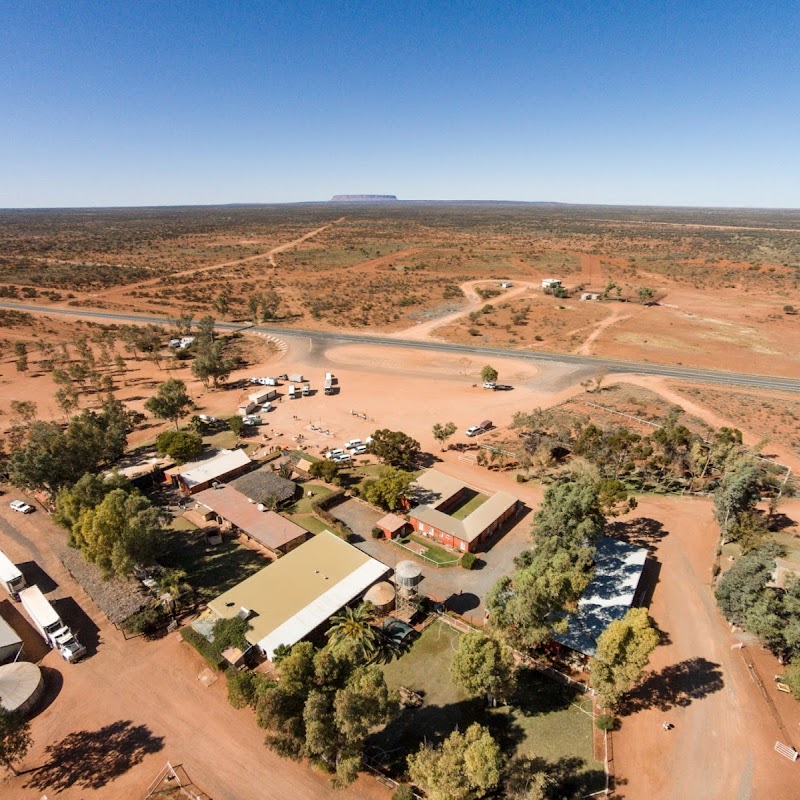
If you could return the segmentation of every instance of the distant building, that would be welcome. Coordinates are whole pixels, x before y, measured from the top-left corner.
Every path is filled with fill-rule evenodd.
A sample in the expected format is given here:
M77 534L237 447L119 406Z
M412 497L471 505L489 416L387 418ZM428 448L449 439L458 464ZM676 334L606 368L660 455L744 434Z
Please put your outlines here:
M217 619L240 616L249 620L251 628L245 636L249 644L271 659L278 645L292 646L317 630L344 607L361 598L368 589L387 575L390 568L325 530L287 555L256 573L208 603L208 618L198 620L196 627L201 632Z
M561 287L561 279L548 278L541 281L541 287L544 289L553 289Z
M583 301L599 301L601 297L600 293L587 292L583 292L579 298Z
M222 485L215 488L206 489L193 495L195 501L215 514L219 523L227 522L243 534L263 546L276 558L286 554L305 542L312 534L283 516L265 508L261 503L257 503L230 485Z
M587 657L595 657L597 639L612 622L622 619L633 604L647 557L647 549L638 548L616 539L602 537L597 540L594 576L579 602L577 611L568 617L568 627L565 633L554 637L557 642Z
M193 461L178 467L174 467L165 471L167 479L177 484L183 494L190 495L209 487L214 482L220 482L238 477L253 467L253 463L243 450L222 450L210 457Z
M415 498L419 504L408 513L410 526L421 535L430 537L461 552L474 552L500 530L505 522L514 517L520 505L519 499L505 492L497 492L461 520L449 514L462 502L470 489L463 482L434 470L429 470L415 480Z

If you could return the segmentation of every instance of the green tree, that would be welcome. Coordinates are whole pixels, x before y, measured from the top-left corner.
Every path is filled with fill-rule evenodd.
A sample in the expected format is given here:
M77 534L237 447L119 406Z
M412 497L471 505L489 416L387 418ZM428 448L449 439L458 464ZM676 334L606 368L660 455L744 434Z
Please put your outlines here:
M10 405L12 416L15 422L18 422L24 425L28 425L36 419L37 413L37 404L33 401L24 401L12 400Z
M629 495L625 486L622 482L616 479L601 479L597 485L597 493L600 510L606 517L616 517L634 510L638 504L635 498Z
M250 647L245 635L252 628L251 623L235 615L231 618L222 618L215 621L212 630L212 652L221 659L223 651L234 648L243 652Z
M159 453L173 458L178 464L182 464L198 456L204 448L202 437L198 434L187 430L170 430L160 433L156 439L156 448Z
M144 407L157 418L173 421L178 431L178 420L191 410L193 403L187 392L185 382L172 378L160 384L155 395L145 402Z
M603 532L606 520L600 505L597 483L587 477L581 477L572 481L553 484L546 489L541 506L534 516L534 537L538 542L549 537L553 537L567 543L578 542L594 542Z
M326 459L313 462L309 468L309 472L311 476L332 484L338 483L337 482L340 469L338 463Z
M596 690L603 706L612 709L616 707L623 694L628 691L639 681L652 653L658 644L659 639L657 631L653 627L645 608L631 608L622 619L612 622L598 638L595 658L591 659L589 669L593 688Z
M86 509L73 529L74 546L80 549L86 560L97 565L106 577L130 575L135 567L152 564L161 547L163 535L162 519L159 512L149 501L135 490L113 489L95 509Z
M336 771L335 783L341 787L354 779L360 766L366 737L375 728L387 722L397 709L396 697L388 690L381 669L375 665L357 665L348 649L336 650L326 648L315 653L311 643L303 642L294 646L290 654L281 660L278 684L266 688L257 701L257 717L259 724L267 729L266 743L282 756L294 758L305 756L322 761Z
M776 544L768 542L740 557L719 581L715 594L719 607L728 620L737 625L746 627L748 614L761 598L766 584L775 569L775 559L780 551Z
M403 432L386 429L380 429L373 433L372 440L368 445L368 451L390 466L408 470L413 468L420 451L420 443Z
M227 423L229 428L238 438L241 434L244 428L244 422L242 417L238 415L234 415L228 418Z
M800 657L799 659L794 660L791 665L787 667L785 674L785 681L789 687L791 692L795 699L800 700Z
M101 503L108 493L115 489L129 489L129 482L121 475L115 472L108 478L92 473L85 473L73 486L61 488L56 495L55 502L54 521L71 532L83 512L89 509L93 509Z
M32 743L29 723L17 712L6 710L0 703L0 761L15 775L19 774L13 764L25 757Z
M655 294L652 288L648 287L641 287L637 289L637 294L641 303L645 304L651 302Z
M423 744L418 752L408 757L408 771L413 782L423 788L430 800L477 800L491 793L499 786L503 760L500 748L487 729L477 723L472 723L463 734L456 729L437 749Z
M218 295L213 302L212 308L224 318L228 313L230 309L230 298L227 291L224 291Z
M444 443L455 434L457 427L452 421L444 424L434 424L432 432L434 437L442 446L442 450L445 451Z
M376 619L376 611L373 605L367 602L363 602L356 607L347 607L339 614L334 616L330 619L331 624L327 632L328 646L335 650L341 648L351 652L362 662L368 662L375 658L379 648L379 631L373 626Z
M364 499L389 511L395 511L403 506L403 501L410 496L414 477L413 473L391 467L383 467L376 478L365 481L362 493Z
M236 366L234 361L224 355L225 346L223 341L216 341L201 345L198 349L196 357L192 365L192 373L208 387L210 380L214 387L218 387L220 383L225 381Z
M514 691L516 670L513 655L510 648L494 639L478 633L468 633L461 637L458 648L454 654L450 666L450 673L454 683L462 688L471 697L485 696L489 704L493 706L506 701Z
M724 475L714 495L715 511L715 518L721 528L723 536L727 538L730 529L740 515L754 509L761 496L763 469L750 457L744 457L732 463Z
M282 299L275 290L270 288L265 292L261 298L260 306L263 320L271 320L275 318Z
M481 380L484 382L494 383L498 380L499 375L498 371L488 364L482 368L481 373Z

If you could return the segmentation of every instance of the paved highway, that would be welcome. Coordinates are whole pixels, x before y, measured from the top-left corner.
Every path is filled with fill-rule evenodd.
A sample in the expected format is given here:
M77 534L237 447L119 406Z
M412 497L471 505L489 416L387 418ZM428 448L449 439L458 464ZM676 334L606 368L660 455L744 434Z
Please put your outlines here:
M440 342L407 340L378 335L312 331L275 327L267 327L218 322L217 327L224 330L246 330L270 334L287 339L308 339L333 345L354 343L481 356L508 357L536 362L541 361L589 367L608 372L653 375L693 381L710 382L789 391L800 393L800 378L788 378L750 373L739 373L717 370L613 359L557 353L523 351L507 348L486 348ZM140 314L112 312L98 310L16 303L0 303L0 308L49 314L108 320L117 323L133 322L166 325L174 324L174 319Z

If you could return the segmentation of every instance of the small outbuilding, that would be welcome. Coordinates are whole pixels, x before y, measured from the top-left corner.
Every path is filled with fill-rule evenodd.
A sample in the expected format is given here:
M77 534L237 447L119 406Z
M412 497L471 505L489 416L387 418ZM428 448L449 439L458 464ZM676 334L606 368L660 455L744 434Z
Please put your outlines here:
M394 514L388 514L376 522L376 527L379 528L387 539L393 539L402 536L405 531L409 527L409 523L403 518Z
M44 692L44 681L40 668L34 664L27 662L17 662L0 666L0 705L7 711L15 711L23 715L28 715L38 702Z
M601 297L600 293L590 292L583 292L580 297L580 301L599 301Z

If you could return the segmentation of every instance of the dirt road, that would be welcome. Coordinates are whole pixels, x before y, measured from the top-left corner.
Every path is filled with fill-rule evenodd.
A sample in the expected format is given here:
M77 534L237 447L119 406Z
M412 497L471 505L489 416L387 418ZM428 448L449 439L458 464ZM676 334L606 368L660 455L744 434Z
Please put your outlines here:
M340 223L347 218L342 217L334 221L308 232L293 240L274 247L267 251L239 259L213 264L191 269L170 273L169 277L171 278L202 273L214 270L238 265L265 258L272 267L276 266L274 257L276 254L297 246L319 234L333 225ZM88 296L95 297L110 296L116 294L127 294L133 290L137 290L160 283L163 279L159 277L131 284L113 287L103 291L93 292Z
M634 541L650 548L660 567L650 611L666 642L655 651L650 666L652 673L633 694L629 715L623 715L621 729L612 736L619 797L631 800L693 800L789 800L797 797L798 768L772 751L773 744L782 735L750 678L739 651L730 649L737 642L718 611L709 585L717 535L712 517L711 502L701 498L641 498L639 508L615 527ZM662 730L664 720L676 726L670 731Z

